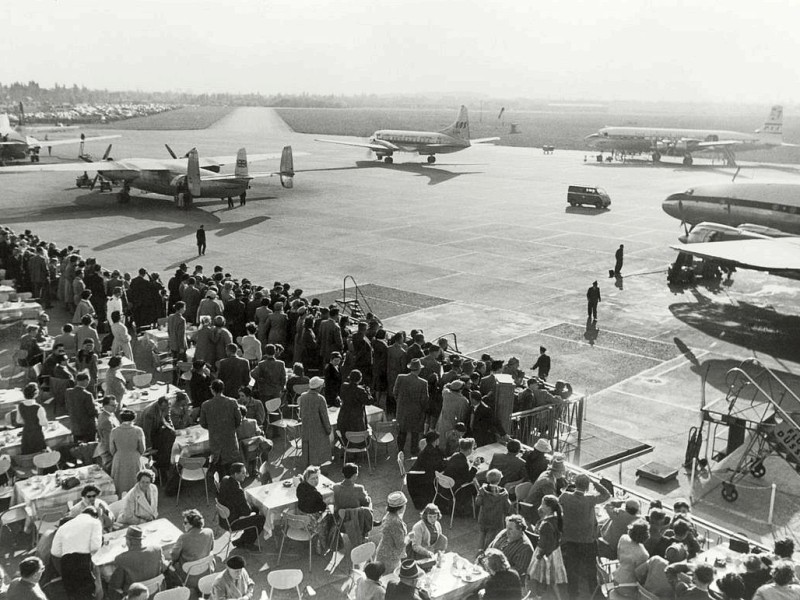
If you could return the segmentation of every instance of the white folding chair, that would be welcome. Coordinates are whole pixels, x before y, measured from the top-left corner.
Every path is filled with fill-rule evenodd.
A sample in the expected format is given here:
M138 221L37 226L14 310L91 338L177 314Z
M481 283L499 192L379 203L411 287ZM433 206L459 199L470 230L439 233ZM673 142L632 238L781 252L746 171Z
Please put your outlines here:
M370 472L372 472L372 468L369 450L371 440L369 430L355 432L347 431L345 435L345 444L343 449L345 462L347 462L347 454L364 454L366 455ZM364 444L363 448L355 444Z
M434 484L435 490L434 503L437 496L451 502L452 504L450 519L450 528L452 529L456 503L456 499L458 492L470 486L475 486L472 481L467 482L456 489L454 479L439 472L435 472L435 477ZM471 497L473 516L474 518L475 508L474 497Z
M133 384L135 388L143 388L148 386L151 384L153 376L152 373L139 373L133 375L132 380Z
M213 584L216 579L221 573L213 573L203 576L198 582L198 590L202 598L207 598L211 593L212 588Z
M157 592L152 600L189 600L192 591L187 587L183 587L178 587L167 590Z
M59 452L51 451L46 451L41 453L40 453L33 456L33 463L36 469L37 473L41 473L47 470L57 466L61 458L61 454Z
M389 422L376 422L373 428L373 436L375 447L375 458L376 464L378 459L378 449L381 445L386 446L387 454L387 459L389 456L389 447L392 443L396 442L396 438L398 433L398 426L396 421L391 421Z
M5 528L9 528L12 523L24 521L29 517L26 503L22 503L11 507L0 515L0 540L2 536L2 530Z
M288 511L283 512L283 519L286 526L279 550L278 560L276 564L279 565L284 544L287 538L295 541L304 542L308 542L309 571L311 571L312 565L312 542L316 534L311 528L311 515L295 514Z
M257 533L256 539L260 552L261 548L260 543L261 532L254 526L249 527L242 530L234 531L231 529L230 514L230 510L215 499L215 505L218 515L220 518L220 524L222 528L229 532L229 534L225 543L225 557L222 561L227 560L228 555L232 542L239 538L247 529L255 529Z
M216 566L216 557L213 553L208 556L194 561L190 561L183 564L182 569L185 575L183 585L186 586L188 581L191 576L199 576L215 570Z
M267 600L273 597L273 590L285 591L295 589L299 600L302 600L300 585L303 580L303 572L298 569L288 569L284 570L276 570L270 571L267 575L267 580L270 587L270 592Z
M154 578L139 582L146 587L147 587L148 591L151 596L155 594L160 590L164 580L164 575L160 574Z
M532 482L524 482L519 484L515 488L515 504L517 512L519 512L519 504L528 494L533 484Z
M208 469L205 466L206 457L191 457L181 456L178 461L177 467L180 476L179 481L176 499L176 504L179 503L181 484L183 480L190 481L203 481L207 505L208 503L208 494L206 474Z

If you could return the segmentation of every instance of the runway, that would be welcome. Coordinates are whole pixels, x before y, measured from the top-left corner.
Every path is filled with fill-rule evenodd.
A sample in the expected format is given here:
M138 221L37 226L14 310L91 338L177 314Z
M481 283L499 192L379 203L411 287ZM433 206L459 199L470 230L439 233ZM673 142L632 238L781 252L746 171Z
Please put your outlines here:
M654 453L625 468L623 481L654 496L687 496L687 477L681 472L680 487L663 489L635 480L635 466L649 459L677 467L683 461L688 429L698 424L702 374L709 372L708 400L722 396L725 370L754 355L797 384L800 361L800 283L753 272L738 271L729 286L669 289L665 269L676 253L668 247L681 232L680 224L662 212L660 203L667 195L700 184L730 181L734 169L704 166L584 163L584 153L560 151L545 156L540 149L480 146L455 154L438 156L434 166L412 155L396 155L394 166L375 162L358 149L315 143L312 136L293 133L271 109L238 109L207 130L188 132L124 131L113 147L112 157L167 157L164 142L181 154L195 146L201 155L234 154L243 145L250 153L279 151L286 142L309 155L295 158L295 189L283 190L275 180L254 182L246 207L227 209L225 201L202 200L188 213L176 209L168 198L134 192L130 205L118 205L110 194L77 190L70 174L2 175L0 191L4 223L17 230L29 228L61 245L72 244L107 267L134 271L143 265L167 278L180 262L197 264L194 232L201 222L208 232L208 252L201 262L207 270L218 264L235 275L268 284L281 279L303 289L308 297L340 291L344 275L352 275L375 299L376 311L389 329L423 328L428 339L456 331L461 352L520 358L523 369L532 364L542 344L554 360L550 379L565 379L588 397L586 420L655 446ZM696 511L764 536L764 496L761 492L741 493L737 504L727 505L711 481ZM782 524L800 530L800 485L796 474L774 457L767 462L767 477L742 483L763 487L777 481L780 490L776 513ZM613 199L609 210L567 207L565 190L569 184L602 186ZM800 182L797 176L782 170L743 169L736 180ZM595 278L602 291L597 326L587 325L585 293ZM607 274L619 244L625 244L624 278L618 286ZM276 162L249 165L252 170L275 170ZM741 524L740 511L754 515L746 527Z

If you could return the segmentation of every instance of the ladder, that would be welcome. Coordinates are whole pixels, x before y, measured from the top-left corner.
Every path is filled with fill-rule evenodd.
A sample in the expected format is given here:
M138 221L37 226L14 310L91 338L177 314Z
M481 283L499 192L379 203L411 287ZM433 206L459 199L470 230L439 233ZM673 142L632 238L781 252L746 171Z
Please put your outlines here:
M342 299L337 299L336 302L339 306L343 314L349 315L352 321L357 322L366 318L366 312L373 313L372 309L366 297L360 289L353 276L348 275L343 278L343 290ZM352 297L348 298L348 281L352 283L351 296Z

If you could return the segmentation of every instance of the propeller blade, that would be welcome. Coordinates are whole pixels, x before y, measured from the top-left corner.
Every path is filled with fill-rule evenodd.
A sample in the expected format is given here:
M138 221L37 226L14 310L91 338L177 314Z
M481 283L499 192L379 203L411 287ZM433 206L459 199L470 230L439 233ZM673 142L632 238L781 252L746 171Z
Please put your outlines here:
M112 148L112 144L109 144L109 145L102 158L103 161L105 161L109 160L110 153Z
M168 152L173 159L177 159L178 158L174 151L172 150L168 144L165 144L165 146Z
M91 183L89 186L89 190L93 190L100 176L99 172L98 174L96 174Z

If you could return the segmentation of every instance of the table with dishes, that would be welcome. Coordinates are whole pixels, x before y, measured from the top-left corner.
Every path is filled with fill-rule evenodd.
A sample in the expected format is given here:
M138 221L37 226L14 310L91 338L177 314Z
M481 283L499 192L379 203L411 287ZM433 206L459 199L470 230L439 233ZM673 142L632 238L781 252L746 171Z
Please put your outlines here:
M368 426L384 420L385 412L384 410L377 406L371 405L367 405L365 408ZM338 423L338 418L340 411L340 407L328 407L328 415L331 426L335 429Z
M163 518L138 525L143 534L142 541L142 546L155 546L160 547L164 556L168 557L171 549L183 532L168 519ZM108 580L113 572L115 558L127 550L126 534L128 527L104 534L102 547L92 557L93 564L100 569L103 579Z
M444 552L441 557L441 564L434 565L429 572L421 576L417 585L428 592L431 600L454 600L468 597L483 587L489 575L480 565L475 564L453 552ZM380 577L382 582L399 581L397 573L393 572Z
M159 352L163 352L167 351L169 335L166 327L160 327L162 328L146 330L143 334L146 338L154 343ZM198 330L195 326L187 326L186 331L186 335L187 339L192 340L195 336Z
M50 448L57 448L70 443L72 438L70 429L66 427L59 421L51 421L43 430L46 445ZM21 444L22 428L20 427L0 432L0 445L3 449L3 454L13 455L17 455L21 454Z
M0 419L5 418L6 415L16 409L18 404L24 400L22 389L17 388L1 389L0 392Z
M265 532L270 536L273 528L273 521L278 520L285 510L296 507L297 501L297 487L300 480L300 476L282 481L276 481L268 484L257 486L251 486L245 489L245 494L252 507L257 509L266 517ZM332 503L333 499L333 486L334 482L321 473L318 488L326 502Z
M210 452L209 434L207 430L198 425L193 425L189 427L181 429L176 429L176 438L173 445L172 455L177 459L180 455L189 456L194 456L204 454Z
M24 320L25 319L37 319L43 311L42 305L37 302L25 302L19 301L11 302L7 301L0 304L0 317L4 318Z
M106 356L98 359L98 379L101 383L105 378L109 368L108 366L110 358ZM121 360L121 364L120 368L123 372L126 370L135 369L136 366L134 361L124 356L120 356Z
M171 399L179 389L172 385L165 383L157 383L144 388L138 388L127 391L123 399L123 407L134 411L137 415L161 397L166 396Z
M11 505L24 503L31 509L29 513L35 517L34 505L37 510L48 509L64 506L81 498L81 491L85 485L92 484L100 489L100 496L115 495L115 486L112 478L97 465L90 465L71 469L62 470L57 473L35 476L15 482L12 492ZM74 476L80 480L80 484L68 490L63 489L59 482Z

